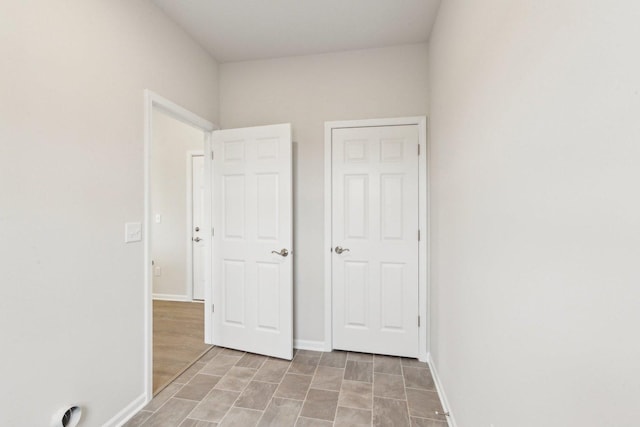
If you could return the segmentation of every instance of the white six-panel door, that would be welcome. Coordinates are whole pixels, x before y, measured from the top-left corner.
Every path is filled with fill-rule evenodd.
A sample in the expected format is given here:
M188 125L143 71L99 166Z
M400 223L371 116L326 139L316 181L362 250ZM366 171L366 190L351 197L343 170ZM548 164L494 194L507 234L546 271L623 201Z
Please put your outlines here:
M191 155L191 171L192 175L191 182L192 186L191 191L191 209L192 219L191 224L192 228L191 233L192 257L191 261L192 275L192 299L197 300L204 300L205 296L204 288L205 286L205 237L207 234L204 228L204 187L204 155Z
M213 302L215 306L213 317L214 344L226 347L288 359L293 356L292 241L292 153L291 128L289 124L217 131L213 133Z
M332 266L333 348L338 349L413 357L418 357L418 228L418 125L334 129L332 135Z

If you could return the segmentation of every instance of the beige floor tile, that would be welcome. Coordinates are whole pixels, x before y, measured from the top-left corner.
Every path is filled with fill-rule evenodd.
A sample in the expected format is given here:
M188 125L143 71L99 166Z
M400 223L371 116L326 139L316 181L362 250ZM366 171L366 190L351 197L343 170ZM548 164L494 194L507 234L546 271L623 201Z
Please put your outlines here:
M374 397L373 410L373 426L385 427L394 426L410 426L410 421L407 406L407 402L402 400L389 399L377 397Z
M344 369L324 366L318 366L312 381L311 386L313 388L336 391L340 390L341 385L344 375Z
M304 400L310 385L312 378L312 376L291 374L286 374L278 388L275 394L276 397L289 398L289 399Z
M278 360L273 360L271 359L264 362L264 363L255 375L254 380L266 382L279 383L281 382L290 365L290 361Z
M213 422L220 422L232 406L240 394L239 392L235 392L224 390L213 389L194 409L189 415L190 418Z
M288 372L290 373L306 375L313 375L320 360L320 356L303 354L299 354L295 356L292 362Z
M206 363L200 360L195 363L186 370L179 376L172 383L181 384L185 384L191 380L206 364Z
M233 349L225 348L221 348L220 354L228 356L240 357L244 355L246 353L245 352Z
M364 353L352 352L348 352L348 355L347 360L349 360L361 362L373 362L373 356L372 354Z
M335 417L336 410L338 402L339 393L334 391L310 389L302 408L301 415L305 417L333 421Z
M259 427L291 427L295 426L298 415L302 407L303 402L301 401L274 397L265 411L258 424Z
M370 410L358 409L342 407L338 407L334 424L335 427L344 427L367 426L371 426L372 420L372 411Z
M250 353L246 353L236 364L235 366L259 369L262 365L269 357Z
M237 356L228 356L220 354L214 358L201 369L200 373L203 373L213 375L223 376L239 361L241 357Z
M402 375L402 371L400 358L396 357L375 355L374 358L374 372L398 375Z
M327 352L323 353L319 362L319 366L324 366L338 368L344 368L346 365L347 356L348 352L338 351L331 352Z
M374 396L397 399L406 400L403 377L399 375L395 375L379 373L374 373L374 383L373 392Z
M155 427L178 426L194 408L198 403L194 401L174 398L171 398L157 411L146 420L142 425L146 427Z
M434 415L436 411L443 412L428 365L413 359L339 351L327 353L297 350L293 362L223 348L215 347L127 423L125 427L149 426L180 427L256 426L265 427L354 427L358 426L447 427L445 416Z
M433 391L412 389L406 388L408 406L411 416L440 420L445 421L443 416L434 414L437 412L442 413L443 411L437 392Z
M186 399L199 401L203 399L219 381L222 377L202 374L197 374L175 394L175 397Z
M359 361L347 360L345 371L344 379L346 380L353 381L372 382L373 378L373 363Z
M439 421L431 419L428 419L416 417L411 417L411 427L447 427L448 425L446 421Z
M423 389L428 390L435 390L435 385L432 377L428 369L412 367L403 367L403 371L405 382L406 387L411 388Z
M368 383L348 381L343 381L339 396L339 405L341 406L359 409L372 409L372 384Z
M229 370L215 386L216 389L220 389L234 391L242 391L249 383L257 371L256 369L238 367L234 366Z
M125 423L122 427L138 427L142 425L153 413L154 412L143 410L141 410L141 411L134 415L130 420Z
M278 386L276 384L264 382L251 381L244 390L237 401L234 406L251 409L260 410L264 410L267 406Z
M428 368L428 364L425 362L421 362L418 360L414 358L408 358L402 357L400 358L402 366L414 367L423 368Z
M252 427L256 426L263 412L254 410L242 408L232 407L222 421L219 423L219 427Z

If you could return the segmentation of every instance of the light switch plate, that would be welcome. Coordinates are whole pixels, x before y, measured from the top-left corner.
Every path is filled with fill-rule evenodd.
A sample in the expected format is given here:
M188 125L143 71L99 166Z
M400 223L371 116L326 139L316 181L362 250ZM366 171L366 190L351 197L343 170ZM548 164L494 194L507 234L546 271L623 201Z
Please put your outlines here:
M125 243L137 242L142 240L142 226L140 222L132 222L130 223L125 223Z
M162 220L162 215L158 213L158 214L155 215L155 223L160 224Z

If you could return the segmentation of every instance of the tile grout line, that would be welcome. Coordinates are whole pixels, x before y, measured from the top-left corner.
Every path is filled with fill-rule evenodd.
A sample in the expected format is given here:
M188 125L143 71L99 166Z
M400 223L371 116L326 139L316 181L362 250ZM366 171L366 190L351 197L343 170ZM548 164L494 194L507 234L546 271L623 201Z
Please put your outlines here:
M193 408L185 418L191 418L190 416L199 404L203 401L212 393L216 390L230 391L231 390L217 389L214 386L200 401L197 406ZM206 366L213 362L214 360L223 355L221 350L220 352L208 362L204 365ZM227 369L227 370L224 375L215 375L220 377L220 381L226 375L231 368L235 366L235 362L234 365ZM242 357L241 355L236 363L238 363ZM192 419L196 419L198 418L194 418ZM207 420L203 420L201 421L205 421ZM221 348L223 347L218 347ZM234 356L229 356L232 357ZM226 412L225 415L226 417ZM206 421L209 422L211 421Z
M228 409L225 414L218 423L220 426L224 421L224 420L235 406L235 405L240 398L259 370L269 358L265 358L260 365L256 370L245 386L240 390L238 395L231 406ZM227 372L227 373L234 367L238 367L237 365L248 352L244 352L244 353L238 360ZM247 408L239 408L242 409L249 409ZM261 415L260 419L263 416Z
M273 401L275 394L280 386L285 377L287 372L288 372L288 368L287 367L287 371L284 372L281 378L279 383L277 383L278 385L272 394L271 397L264 410L256 425L259 425L261 420L263 419L265 415L267 410L270 406ZM261 367L265 365L268 359L270 358L266 359ZM293 357L292 360L288 362L290 365L293 359ZM295 358L295 353L294 356Z
M405 395L405 403L407 411L408 421L409 419L409 425L411 425L412 424L411 419L411 412L409 407L408 396L407 392L406 381L404 373L405 373L404 368L405 368L403 364L402 365L402 360L400 360L402 376L404 390L403 391Z
M311 389L311 385L315 376L321 357L320 357L315 367L313 375L311 375L311 380L307 389L303 403L295 423L297 425L299 420L302 415L301 415L304 408L304 405L307 400L309 393ZM293 359L290 366L290 368L293 366ZM333 426L333 421L332 424Z
M199 403L189 412L185 418L192 418L189 416L195 411L195 410L199 404L203 402L213 391L215 386L204 396L203 396ZM217 352L219 353L217 354L205 364L205 367L209 365L211 363L221 355L221 352ZM220 377L220 381L224 375ZM193 418L191 419L199 419L197 418ZM217 386L217 381L216 384ZM201 420L204 421L206 420Z

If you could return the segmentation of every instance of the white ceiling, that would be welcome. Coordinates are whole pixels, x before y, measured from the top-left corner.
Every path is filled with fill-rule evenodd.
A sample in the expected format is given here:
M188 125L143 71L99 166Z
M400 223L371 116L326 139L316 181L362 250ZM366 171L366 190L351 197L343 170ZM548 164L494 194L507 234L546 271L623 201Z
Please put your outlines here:
M427 41L439 4L441 0L180 0L152 0L204 47L220 62L227 62L380 47L423 42Z

